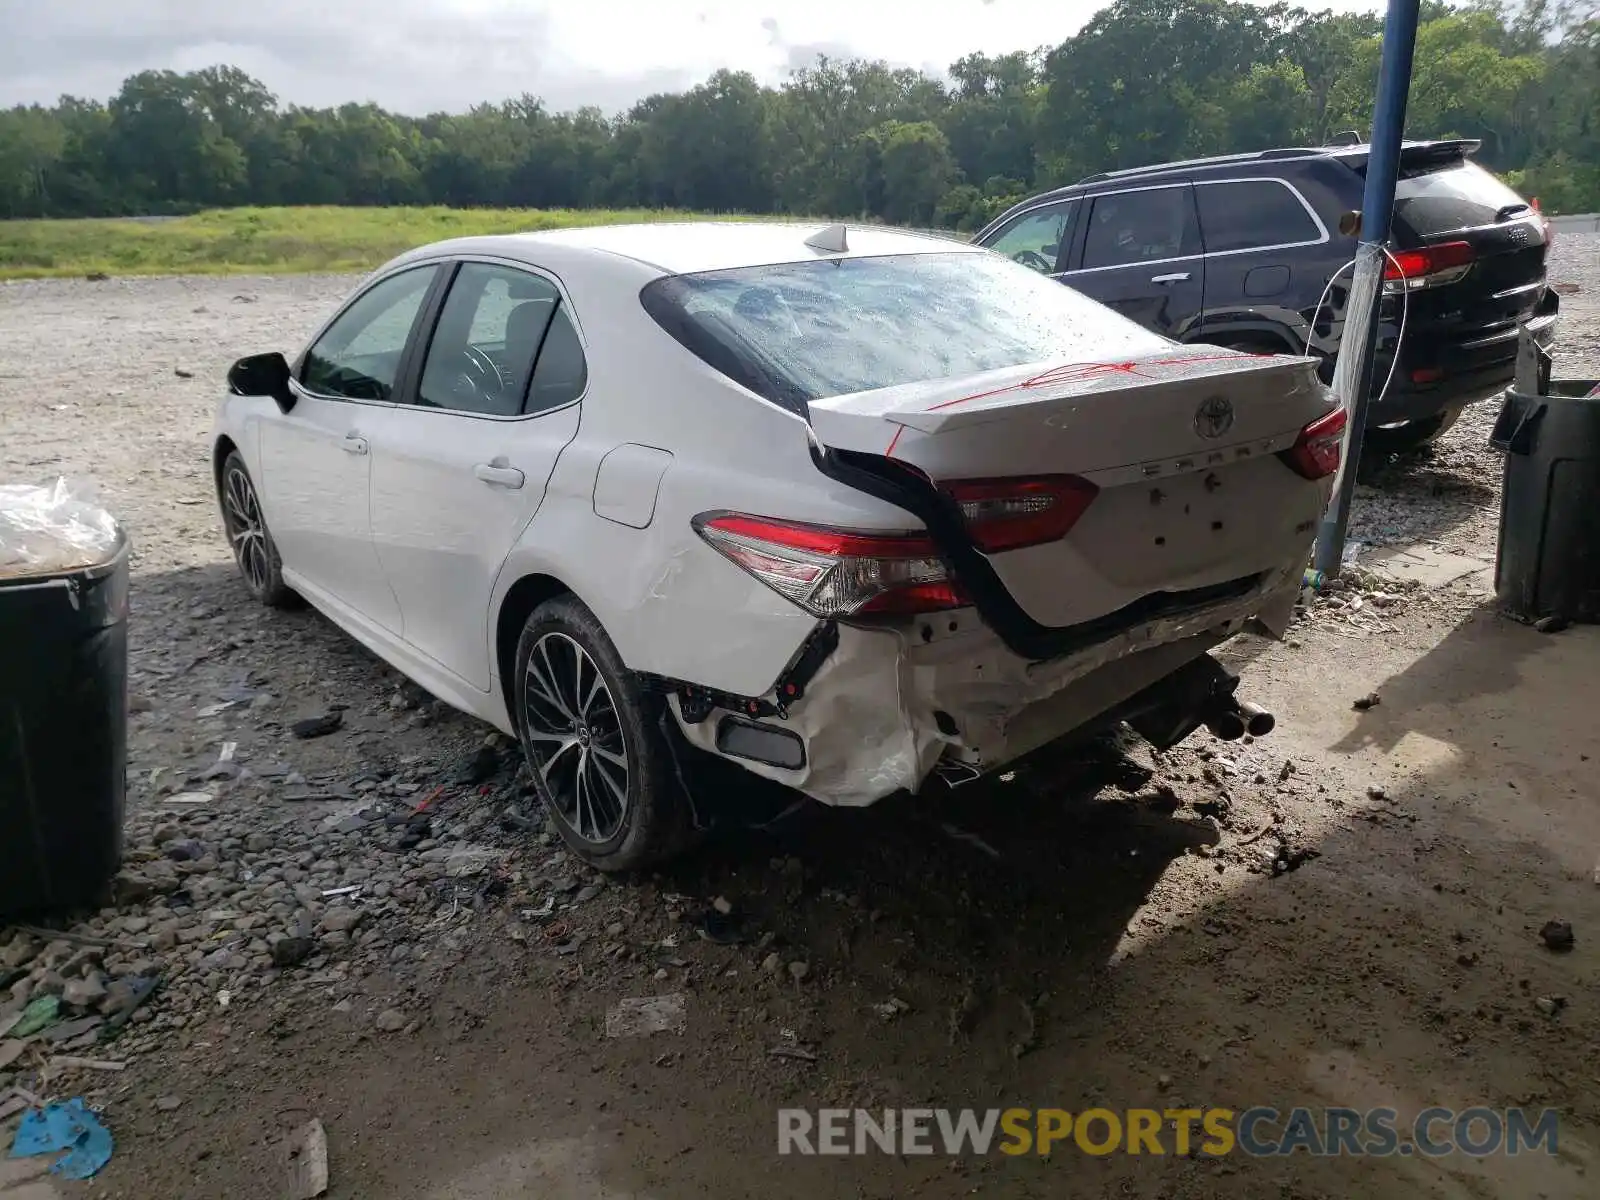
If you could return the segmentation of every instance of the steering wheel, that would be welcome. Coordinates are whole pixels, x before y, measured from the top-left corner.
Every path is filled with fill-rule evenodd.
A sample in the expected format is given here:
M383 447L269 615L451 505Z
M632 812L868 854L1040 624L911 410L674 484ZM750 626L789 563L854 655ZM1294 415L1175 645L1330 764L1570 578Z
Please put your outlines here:
M1016 253L1012 256L1014 261L1037 271L1048 273L1054 269L1054 263L1047 259L1037 251L1025 249Z
M467 345L462 352L464 367L457 379L454 389L459 400L470 403L479 400L497 400L502 396L506 386L504 379L495 363L482 351L475 346Z

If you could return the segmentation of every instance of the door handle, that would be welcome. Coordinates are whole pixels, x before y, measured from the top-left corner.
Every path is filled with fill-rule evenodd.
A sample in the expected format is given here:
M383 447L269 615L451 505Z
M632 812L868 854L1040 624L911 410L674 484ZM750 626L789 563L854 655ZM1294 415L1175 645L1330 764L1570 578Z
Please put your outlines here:
M491 485L515 490L521 488L525 481L525 475L521 470L505 465L502 459L492 463L479 463L474 466L474 474L477 479Z
M352 432L347 434L340 444L342 449L346 452L355 455L364 455L368 453L369 447L367 440L356 433Z
M1179 272L1154 276L1150 279L1152 283L1163 284L1169 284L1177 282L1186 281L1190 278L1190 272Z

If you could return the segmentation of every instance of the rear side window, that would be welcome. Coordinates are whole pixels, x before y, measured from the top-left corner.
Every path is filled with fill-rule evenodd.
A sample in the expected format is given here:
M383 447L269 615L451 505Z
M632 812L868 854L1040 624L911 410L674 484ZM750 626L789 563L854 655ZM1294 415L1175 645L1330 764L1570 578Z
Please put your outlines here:
M1395 217L1417 234L1424 237L1472 227L1491 225L1526 214L1527 205L1523 198L1489 172L1473 163L1458 160L1450 164L1402 171L1396 187Z
M587 381L586 357L576 331L564 306L556 310L543 341L533 375L526 413L539 413L568 404L580 398L585 389Z
M665 277L646 286L640 297L645 310L672 336L716 370L770 400L802 413L810 400L1045 361L1085 362L1157 351L1169 342L1075 291L1022 266L991 255L957 252L801 262Z
M1279 180L1246 180L1196 184L1195 191L1205 252L1215 253L1318 242L1323 236L1323 232L1293 191Z
M1114 193L1095 197L1091 205L1082 263L1084 269L1134 264L1185 257L1202 253L1191 185L1185 185Z

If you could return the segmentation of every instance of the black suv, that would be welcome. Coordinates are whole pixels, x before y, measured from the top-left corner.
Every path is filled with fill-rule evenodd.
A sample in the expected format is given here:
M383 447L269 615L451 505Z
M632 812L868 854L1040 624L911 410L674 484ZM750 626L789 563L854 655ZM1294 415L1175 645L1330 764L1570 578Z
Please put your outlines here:
M1259 352L1309 352L1324 359L1324 378L1329 380L1342 329L1356 239L1340 232L1341 217L1361 208L1369 146L1342 145L1265 151L1104 173L1019 203L989 224L973 240L1061 281L1175 341L1218 344ZM1409 142L1403 148L1381 312L1379 350L1367 445L1380 453L1406 452L1432 440L1455 422L1464 405L1496 395L1512 380L1519 328L1525 325L1546 345L1553 335L1559 297L1545 285L1548 224L1528 203L1469 158L1480 144L1474 140ZM1406 323L1391 384L1382 391L1394 361L1402 314Z

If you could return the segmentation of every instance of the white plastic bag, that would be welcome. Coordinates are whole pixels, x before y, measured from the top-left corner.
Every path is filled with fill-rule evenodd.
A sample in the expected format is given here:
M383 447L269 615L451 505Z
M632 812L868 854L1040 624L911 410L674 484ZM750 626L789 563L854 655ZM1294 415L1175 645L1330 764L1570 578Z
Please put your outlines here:
M92 501L88 487L59 477L52 485L0 485L0 579L59 572L97 565L112 557L120 536L115 518Z

